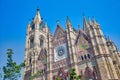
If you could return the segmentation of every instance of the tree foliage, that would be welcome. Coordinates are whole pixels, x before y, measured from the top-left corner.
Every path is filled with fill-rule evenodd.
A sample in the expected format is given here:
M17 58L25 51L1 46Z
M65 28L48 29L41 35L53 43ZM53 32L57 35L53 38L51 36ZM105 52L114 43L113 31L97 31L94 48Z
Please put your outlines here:
M56 80L60 80L59 76L58 78L57 76Z
M70 80L77 80L81 79L82 76L81 75L77 75L75 71L75 68L72 68L70 71Z
M2 78L2 74L1 72L0 74L0 80ZM1 71L1 69L0 67L0 73Z
M38 70L36 73L29 77L30 80L33 80L34 79L43 73L43 70Z
M4 72L3 80L19 80L17 79L21 76L20 72L23 67L24 67L24 63L18 64L14 61L13 60L12 58L14 53L13 53L12 49L7 49L7 62L6 66L3 66L3 74Z

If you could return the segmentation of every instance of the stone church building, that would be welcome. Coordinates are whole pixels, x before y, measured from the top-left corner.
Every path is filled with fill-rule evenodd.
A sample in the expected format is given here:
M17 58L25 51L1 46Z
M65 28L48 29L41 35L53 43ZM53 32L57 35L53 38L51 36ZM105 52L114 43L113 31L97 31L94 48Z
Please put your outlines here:
M35 17L28 25L26 35L26 42L24 59L25 61L25 66L23 76L23 80L30 80L30 76L33 76L40 71L42 72L38 75L36 77L34 80L56 80L56 78L60 78L60 80L69 80L70 76L70 70L71 68L75 68L76 73L82 75L82 80L120 80L120 54L117 47L114 43L110 38L105 38L100 26L100 25L95 19L93 20L88 19L87 21L85 17L83 19L83 29L81 29L75 30L71 23L69 18L67 16L65 25L66 27L65 31L60 24L56 24L56 29L54 35L52 35L48 26L41 18L39 10L37 10Z

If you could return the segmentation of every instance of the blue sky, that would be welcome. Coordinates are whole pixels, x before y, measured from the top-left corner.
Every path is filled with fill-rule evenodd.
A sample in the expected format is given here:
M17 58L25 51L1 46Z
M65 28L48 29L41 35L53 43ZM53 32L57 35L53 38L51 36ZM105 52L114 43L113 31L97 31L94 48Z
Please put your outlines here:
M12 48L15 54L13 59L19 63L23 61L24 57L25 38L27 25L29 20L31 21L34 16L35 16L37 7L39 7L41 16L44 19L42 20L47 20L47 22L49 26L52 33L54 33L54 32L56 28L56 20L59 19L60 23L63 28L65 28L65 24L66 16L69 16L70 19L74 28L77 29L78 29L78 25L80 25L82 29L83 21L83 12L86 17L90 16L92 19L93 15L96 19L101 25L101 27L105 35L110 37L116 44L120 49L120 0L0 0L0 67L2 67L6 62L6 49L11 48Z

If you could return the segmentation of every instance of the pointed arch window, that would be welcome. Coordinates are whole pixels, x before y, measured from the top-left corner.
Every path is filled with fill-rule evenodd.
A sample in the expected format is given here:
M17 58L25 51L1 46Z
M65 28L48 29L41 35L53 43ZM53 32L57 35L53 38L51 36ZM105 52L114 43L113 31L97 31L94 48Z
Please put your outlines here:
M29 58L28 62L29 60L29 65L32 65L32 56L30 52L29 56L28 60Z
M43 39L40 39L40 47L44 46L43 45L43 41L44 43Z
M87 55L90 60L90 54Z
M84 58L87 59L87 57L88 56L84 55Z
M30 48L33 48L34 46L34 38L31 38L30 41Z
M30 56L29 60L30 66L32 64L32 60Z
M84 60L83 56L81 56L81 59Z
M42 34L40 37L40 47L43 47L44 45L44 36Z
M35 28L35 24L31 24L33 25L31 27L33 31Z

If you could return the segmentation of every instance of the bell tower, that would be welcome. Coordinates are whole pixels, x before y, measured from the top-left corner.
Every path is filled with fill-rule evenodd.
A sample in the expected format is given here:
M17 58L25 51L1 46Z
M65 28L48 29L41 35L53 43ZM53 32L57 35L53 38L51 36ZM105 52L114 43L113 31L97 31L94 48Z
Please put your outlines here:
M41 71L41 76L38 77L33 80L39 79L42 80L42 79L46 79L47 80L47 76L46 78L47 75L50 76L48 75L52 73L50 73L46 75L46 73L49 69L50 72L51 66L50 64L49 64L51 60L51 55L50 55L52 50L51 49L51 44L52 36L48 27L47 23L42 20L40 14L39 10L38 8L34 19L33 18L31 24L29 21L26 34L26 39L25 54L24 61L25 59L25 65L23 77L23 80L29 80L30 76L32 76L38 72L39 71Z
M119 52L117 47L113 41L108 37L106 40L108 41L106 42L111 56L113 63L114 66L117 74L120 79L120 61Z
M84 31L87 33L91 40L92 46L94 51L94 55L95 61L97 63L95 63L98 70L97 72L98 74L98 79L102 80L106 80L110 79L108 80L118 79L118 77L116 73L115 69L113 65L112 60L110 56L110 53L106 44L106 42L102 31L100 27L100 23L99 25L95 19L93 20L95 21L91 21L90 17L88 20L88 21L87 23L85 16L84 18Z

